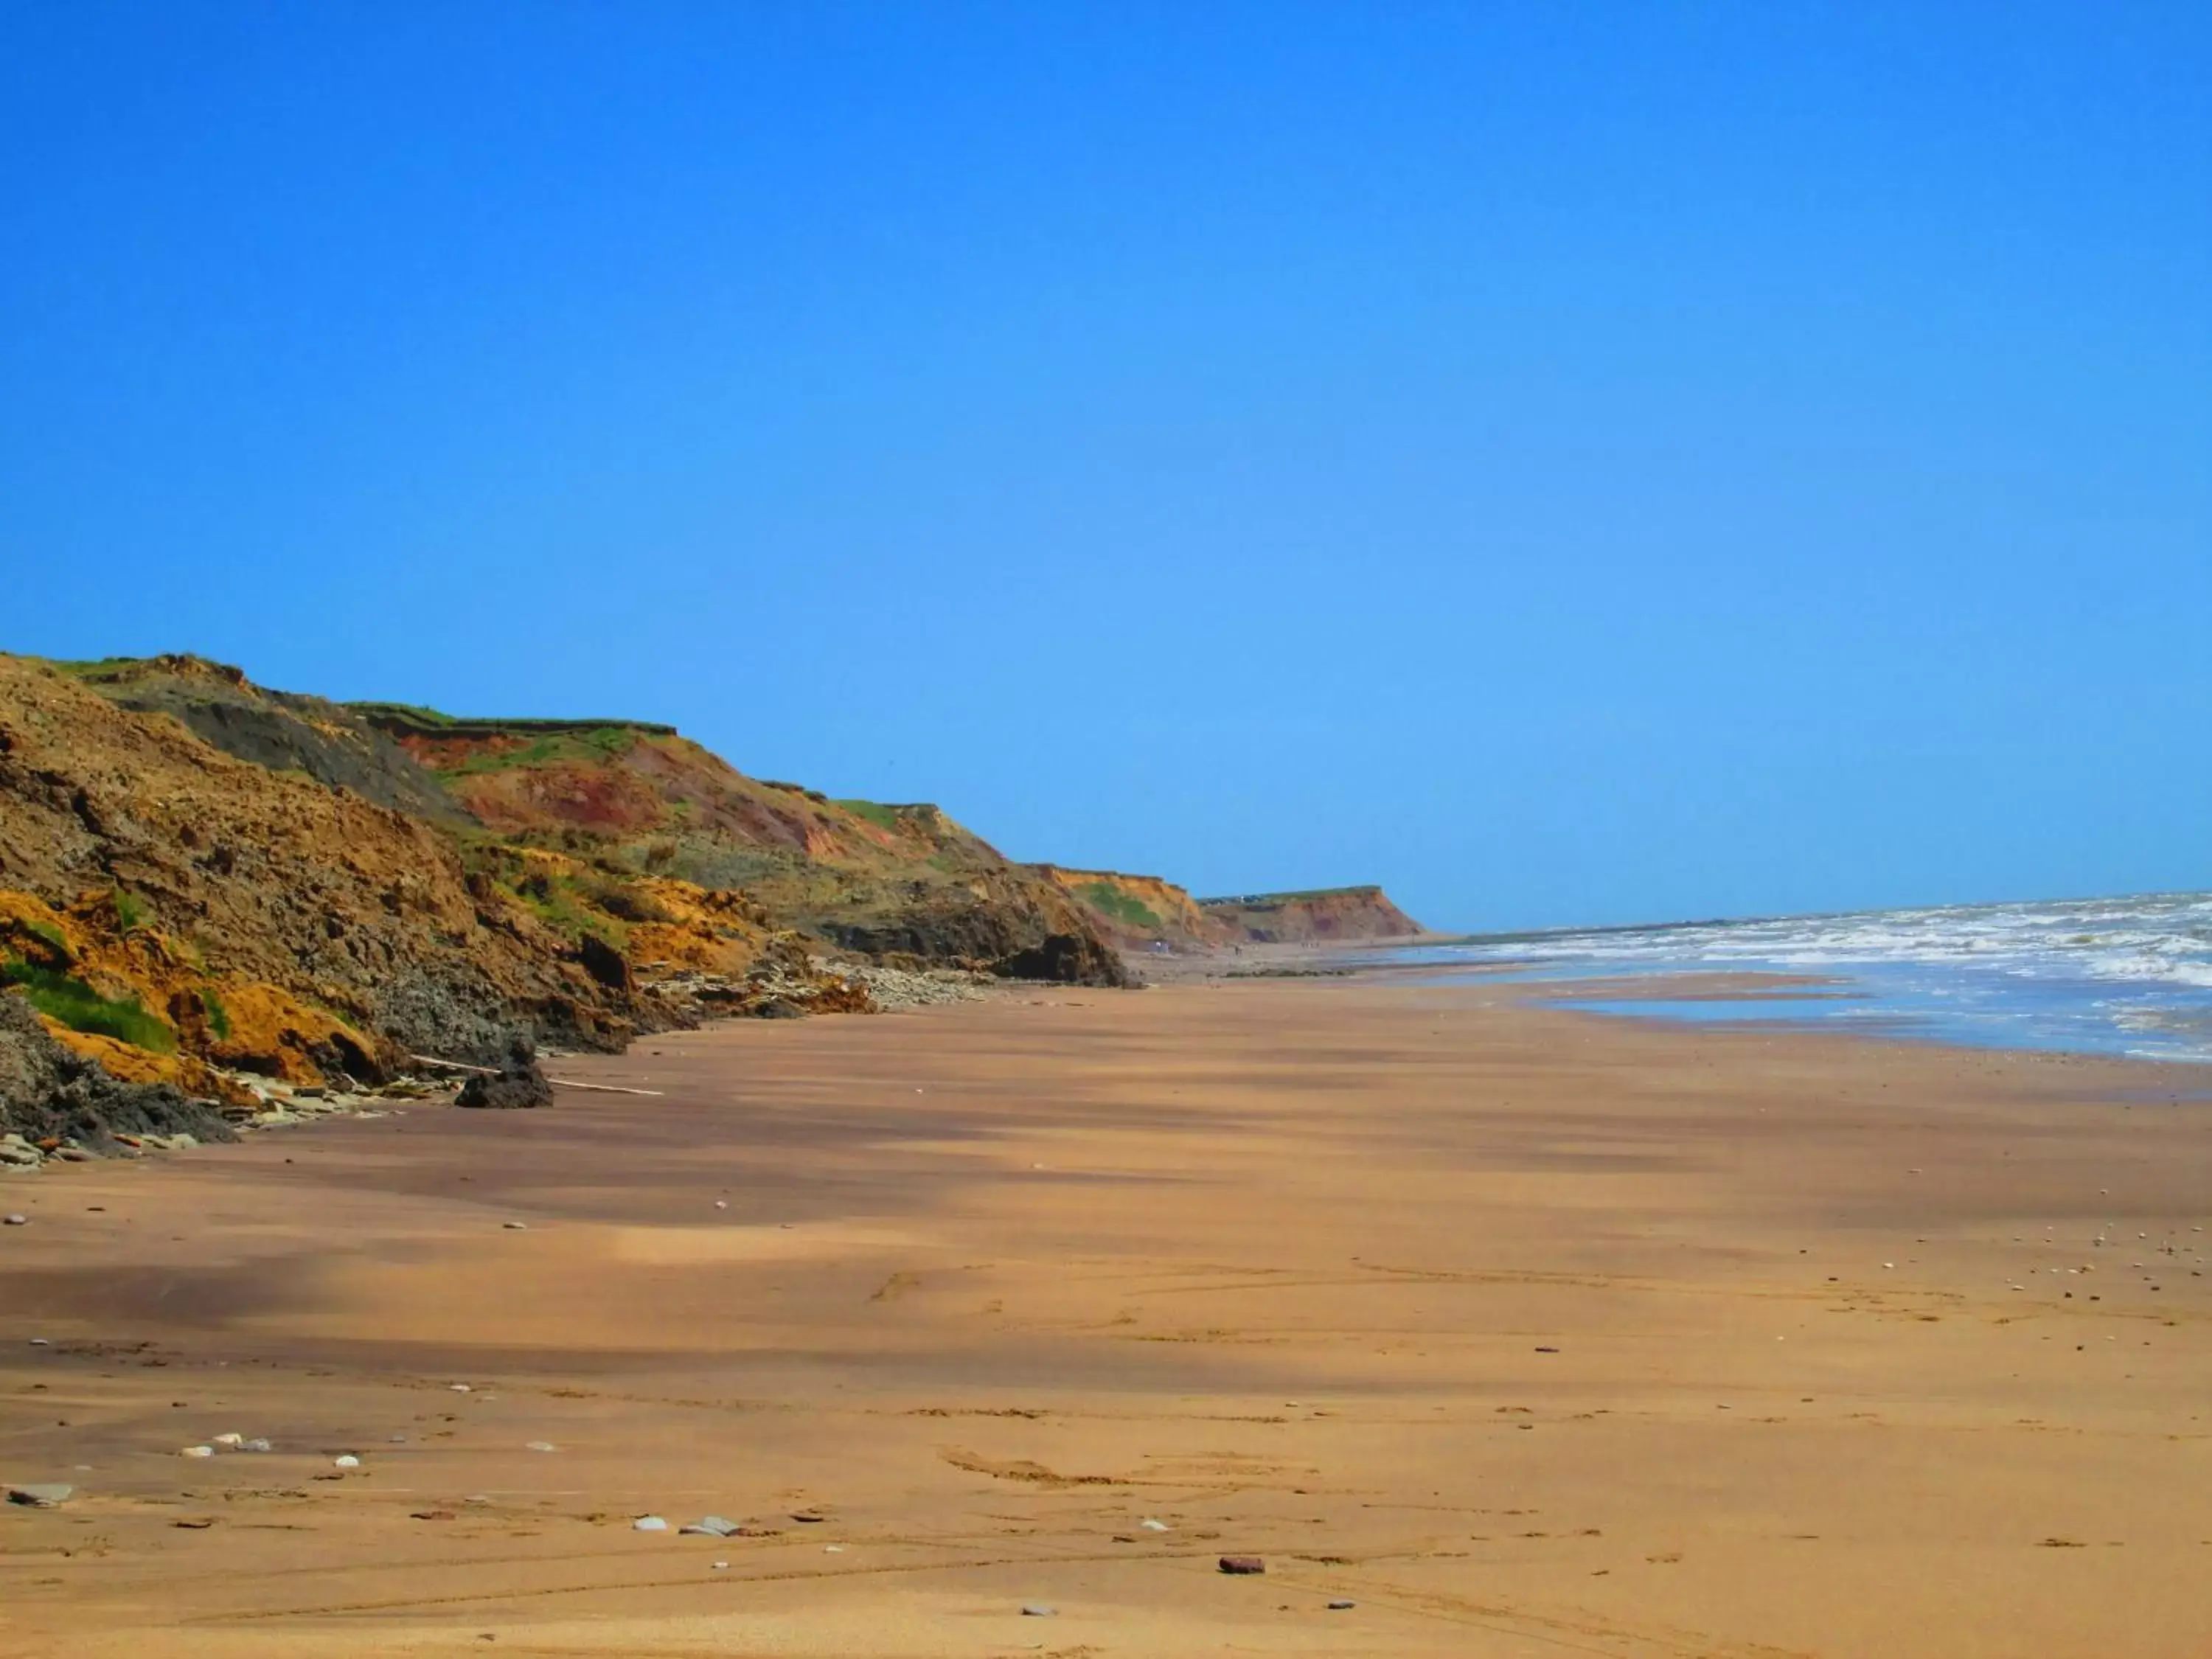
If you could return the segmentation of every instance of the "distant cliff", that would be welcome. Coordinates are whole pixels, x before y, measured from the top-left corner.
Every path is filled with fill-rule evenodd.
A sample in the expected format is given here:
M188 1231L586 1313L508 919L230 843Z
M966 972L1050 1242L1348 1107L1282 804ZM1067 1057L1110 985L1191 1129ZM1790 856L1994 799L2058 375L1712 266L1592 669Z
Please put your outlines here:
M1427 930L1400 909L1377 884L1198 900L1198 906L1215 938L1236 942L1290 943L1378 940L1417 936Z
M1197 901L1182 887L1158 877L1042 865L1030 866L1079 900L1099 927L1122 945L1167 945L1203 947L1246 944L1371 940L1411 937L1425 932L1374 884Z

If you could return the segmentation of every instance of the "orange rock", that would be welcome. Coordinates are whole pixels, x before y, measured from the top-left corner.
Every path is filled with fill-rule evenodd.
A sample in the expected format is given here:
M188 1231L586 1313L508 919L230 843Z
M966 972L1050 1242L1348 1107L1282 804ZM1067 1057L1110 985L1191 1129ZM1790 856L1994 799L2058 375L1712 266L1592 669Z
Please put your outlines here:
M249 1089L218 1073L203 1061L188 1054L159 1054L103 1035L75 1031L43 1015L40 1023L60 1046L97 1062L102 1068L121 1081L143 1084L168 1083L191 1097L249 1109L258 1108L259 1102Z

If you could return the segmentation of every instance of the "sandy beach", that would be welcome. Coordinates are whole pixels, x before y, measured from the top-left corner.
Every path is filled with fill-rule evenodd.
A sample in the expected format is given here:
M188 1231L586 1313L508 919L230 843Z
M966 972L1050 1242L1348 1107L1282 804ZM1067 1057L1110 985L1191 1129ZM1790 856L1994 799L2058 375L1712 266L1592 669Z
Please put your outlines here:
M64 1507L0 1509L0 1650L10 1655L1073 1656L2186 1656L2212 1648L2211 1104L2191 1069L1600 1018L1516 1002L1508 988L1315 979L1046 993L894 1016L725 1024L559 1069L659 1097L574 1093L526 1115L414 1108L145 1162L82 1164L0 1186L31 1224L0 1233L0 1480L73 1483ZM273 1451L179 1455L224 1433L270 1439ZM1264 1558L1264 1576L1223 1575L1224 1553ZM675 1535L711 1513L745 1535Z

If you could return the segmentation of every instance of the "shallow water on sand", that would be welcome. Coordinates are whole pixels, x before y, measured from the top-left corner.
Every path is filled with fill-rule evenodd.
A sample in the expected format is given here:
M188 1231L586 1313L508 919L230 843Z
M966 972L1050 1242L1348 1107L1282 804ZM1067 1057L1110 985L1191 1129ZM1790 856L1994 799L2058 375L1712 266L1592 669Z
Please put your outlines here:
M1568 1001L1601 1011L1697 1021L1768 1022L1911 1036L1966 1043L2212 1062L2212 894L2197 893L2044 902L1969 906L1572 932L1479 935L1449 944L1379 953L1372 961L1475 968L1513 979L1614 981L1691 972L1791 975L1798 983L1735 998L1616 995L1613 985Z

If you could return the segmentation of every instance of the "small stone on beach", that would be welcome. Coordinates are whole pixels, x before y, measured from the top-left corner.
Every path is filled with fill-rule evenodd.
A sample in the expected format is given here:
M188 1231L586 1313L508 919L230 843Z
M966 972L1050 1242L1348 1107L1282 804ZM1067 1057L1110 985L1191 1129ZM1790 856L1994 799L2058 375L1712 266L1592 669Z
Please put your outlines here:
M1218 1559L1218 1571L1222 1573L1235 1576L1265 1574L1267 1569L1264 1560L1255 1556L1225 1555Z
M665 1519L656 1515L647 1515L635 1519L632 1528L642 1532L664 1532L669 1530L669 1523Z
M6 1490L6 1499L9 1504L36 1508L52 1508L66 1502L74 1493L74 1486L64 1484L27 1484L9 1486Z
M12 1212L0 1218L0 1224L10 1226L20 1226L27 1224L28 1218L24 1214L18 1212Z
M361 1461L358 1456L351 1454L339 1455L333 1459L334 1467L343 1469L356 1468L361 1467Z
M1030 1603L1023 1605L1020 1610L1022 1616L1042 1618L1056 1616L1057 1609L1046 1604Z

